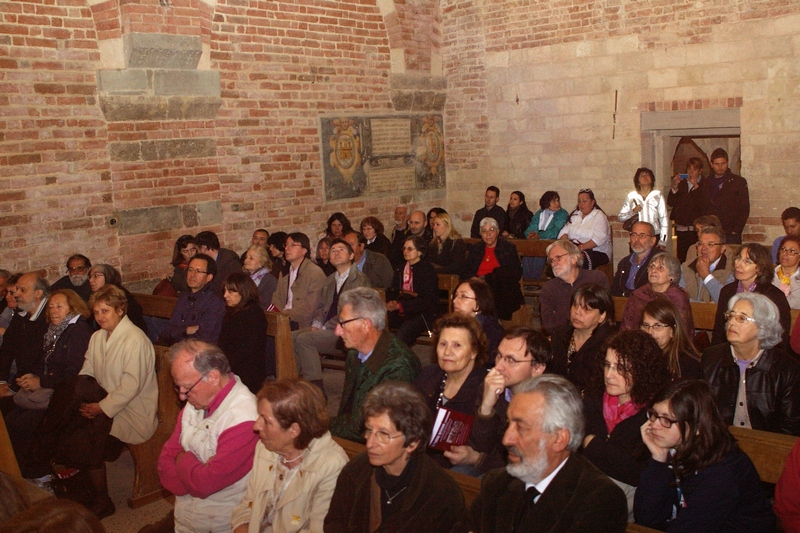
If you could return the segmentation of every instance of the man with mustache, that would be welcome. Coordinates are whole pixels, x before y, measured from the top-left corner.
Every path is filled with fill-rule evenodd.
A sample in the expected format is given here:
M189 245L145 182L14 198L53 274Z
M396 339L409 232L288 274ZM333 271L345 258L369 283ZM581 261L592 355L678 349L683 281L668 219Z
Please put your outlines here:
M647 222L637 222L632 228L630 234L630 246L632 253L620 260L611 288L612 296L619 296L628 297L636 289L648 283L648 267L653 256L661 251L656 245L658 241L653 225Z

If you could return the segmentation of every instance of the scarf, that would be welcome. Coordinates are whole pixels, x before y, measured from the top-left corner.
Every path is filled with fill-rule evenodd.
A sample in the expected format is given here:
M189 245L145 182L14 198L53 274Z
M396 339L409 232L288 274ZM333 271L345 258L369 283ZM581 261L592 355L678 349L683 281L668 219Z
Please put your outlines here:
M751 293L755 291L757 284L756 282L751 283L746 289L741 281L737 284L737 289L736 294L740 293L747 292Z
M782 266L778 266L775 271L775 274L781 283L781 287L778 287L788 296L791 290L790 283L790 277L798 271L796 270L788 275L783 272Z
M408 261L406 261L403 271L402 290L405 291L413 292L413 272L410 265Z
M636 404L631 400L620 405L618 397L611 396L604 392L603 397L603 414L609 436L618 424L628 418L635 415L644 407Z
M70 324L70 323L77 315L77 313L69 313L58 325L50 324L47 331L44 336L44 343L45 361L54 351L56 346L56 342L63 332Z
M250 275L250 277L258 288L261 282L265 275L269 272L266 268L267 267L263 267L258 270Z
M556 212L549 209L544 209L540 214L539 227L537 228L541 231L545 230L549 225L553 218Z

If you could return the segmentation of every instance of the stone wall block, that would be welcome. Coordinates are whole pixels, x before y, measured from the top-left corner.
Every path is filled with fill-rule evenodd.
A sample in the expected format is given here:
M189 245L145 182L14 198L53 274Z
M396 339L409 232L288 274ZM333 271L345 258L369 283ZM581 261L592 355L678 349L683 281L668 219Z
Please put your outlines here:
M109 152L111 161L136 161L141 159L141 147L139 142L114 142L109 144Z
M218 97L171 97L166 100L167 114L166 118L171 120L208 119L215 119L223 101L222 99Z
M168 231L181 226L181 208L178 206L166 206L164 207L156 207L137 209L121 210L115 213L118 223L118 232L120 236L129 235L133 235L163 231Z
M218 224L222 224L223 220L222 211L222 206L220 200L213 200L215 201L201 202L196 205L198 225L202 226L206 226Z
M190 36L163 34L137 33L130 33L123 36L123 51L126 68L179 69L196 69L202 54L202 45L200 36Z
M220 85L220 76L218 71L206 71L163 69L153 70L153 90L155 96L206 96L219 97L221 92Z
M141 96L100 96L100 107L107 121L111 122L126 121L139 121L162 120L167 118L168 103L166 99Z
M99 70L97 80L98 90L106 93L143 95L148 93L150 88L148 71L140 69L110 69L106 70Z
M181 217L183 222L183 226L187 228L192 228L198 226L198 218L197 211L194 205L186 204L181 207Z

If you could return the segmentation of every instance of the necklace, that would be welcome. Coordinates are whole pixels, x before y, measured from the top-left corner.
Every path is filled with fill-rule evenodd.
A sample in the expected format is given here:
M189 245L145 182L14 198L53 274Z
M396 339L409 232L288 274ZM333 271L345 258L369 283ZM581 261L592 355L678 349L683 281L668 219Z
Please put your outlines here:
M288 460L283 456L281 456L281 461L284 465L288 465L302 458L308 450L308 448L306 448L296 457L294 459Z
M443 395L445 390L447 379L447 375L448 374L444 373L440 386L440 390L436 405L438 409L442 407L449 399Z
M387 500L387 505L391 505L392 501L401 493L408 488L405 486L392 496L389 495L388 490L384 489L385 494L386 492Z

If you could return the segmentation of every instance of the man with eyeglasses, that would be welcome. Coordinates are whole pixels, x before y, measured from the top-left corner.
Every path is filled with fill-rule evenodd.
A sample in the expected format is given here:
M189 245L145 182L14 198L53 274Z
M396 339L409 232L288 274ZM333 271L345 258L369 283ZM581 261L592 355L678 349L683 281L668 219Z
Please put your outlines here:
M612 296L628 297L636 289L648 283L648 267L653 256L660 251L656 246L658 240L653 225L647 222L637 222L633 227L630 233L630 246L632 253L620 261L611 287Z
M504 230L506 219L506 213L504 209L497 204L500 194L499 188L495 186L490 186L486 189L484 198L485 206L477 211L474 215L470 233L471 238L481 238L480 232L482 221L485 217L490 217L497 221L500 234Z
M543 374L552 357L549 342L542 334L530 327L524 326L516 326L509 329L499 344L495 358L495 366L487 373L479 395L481 399L467 446L456 446L443 454L455 465L471 465L475 471L466 473L480 475L491 469L502 467L507 463L507 450L501 441L507 426L506 413L513 394L514 387L529 378Z
M190 338L209 342L216 343L220 334L225 311L225 303L213 288L211 283L217 273L216 263L210 256L199 253L190 260L186 275L189 292L183 292L178 297L173 314L156 340L156 344L169 346L181 340Z
M546 248L547 261L551 266L554 277L543 285L540 298L540 310L541 322L545 333L550 334L556 327L568 323L570 316L570 301L573 290L582 285L591 283L600 285L610 290L608 278L601 271L583 269L583 255L576 245L570 241L562 239L552 243Z
M687 291L691 301L702 302L718 302L721 288L734 280L734 261L726 246L726 237L722 229L711 226L707 226L702 229L696 244L697 258L690 262L688 261L682 265L682 273L679 285Z
M351 246L345 240L337 239L331 243L329 262L335 267L336 271L328 277L322 289L321 298L312 318L311 327L292 332L294 351L300 376L316 385L324 392L322 371L320 353L335 353L340 351L342 347L335 332L338 321L338 304L341 293L357 287L371 287L369 280L353 263L354 253Z
M310 259L310 242L308 236L299 232L295 232L288 235L285 242L284 258L289 266L288 274L280 274L277 287L272 298L272 304L282 312L289 314L292 330L310 327L313 314L319 304L322 288L326 281L326 277L321 268Z
M361 406L370 390L381 383L391 381L413 382L420 369L420 361L410 349L386 328L387 320L386 304L376 290L365 287L358 287L342 293L339 300L338 316L335 334L341 338L348 351L345 372L345 379L338 414L331 420L330 431L334 436L363 443Z
M92 292L88 279L91 262L87 257L81 254L73 254L68 260L66 264L66 275L57 280L51 287L52 291L63 289L69 289L75 291L87 304Z
M196 340L184 340L171 348L171 372L178 398L187 403L180 412L172 435L164 445L158 460L158 470L161 484L175 495L175 531L194 531L229 532L232 510L243 498L248 484L258 437L253 431L253 425L258 417L255 397L236 375L231 372L229 363L224 353L215 345Z

